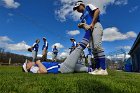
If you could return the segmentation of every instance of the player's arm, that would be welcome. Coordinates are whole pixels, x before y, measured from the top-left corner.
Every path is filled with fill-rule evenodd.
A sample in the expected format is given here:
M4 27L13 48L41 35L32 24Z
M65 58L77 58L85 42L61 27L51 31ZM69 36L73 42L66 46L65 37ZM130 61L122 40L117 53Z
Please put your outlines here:
M98 8L95 6L91 4L89 4L87 5L92 12L93 14L93 19L90 25L90 28L93 29L95 24L96 24L99 16L100 12L99 8Z
M76 48L76 42L73 47Z
M38 73L47 73L47 71L46 67L42 64L40 60L39 60L35 62L37 63L35 64L37 64L39 68Z
M74 43L74 47L73 45L74 49L77 47L77 43L75 41Z
M31 47L32 50L35 46L35 42Z
M91 28L93 29L95 24L96 24L100 13L100 10L97 8L94 13L93 16L93 20L91 24Z
M77 46L73 46L74 50L76 47Z

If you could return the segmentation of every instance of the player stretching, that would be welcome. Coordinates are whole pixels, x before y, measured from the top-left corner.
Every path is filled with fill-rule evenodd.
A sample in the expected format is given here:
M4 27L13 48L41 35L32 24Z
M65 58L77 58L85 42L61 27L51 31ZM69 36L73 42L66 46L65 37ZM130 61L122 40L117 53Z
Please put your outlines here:
M101 24L100 23L100 17L99 19L100 10L98 8L91 4L86 5L82 2L84 1L80 1L76 2L76 3L73 9L74 11L77 10L77 12L82 13L81 19L80 17L82 24L81 22L78 26L80 27L78 28L84 28L86 31L87 33L87 30L90 30L91 33L89 34L91 35L90 42L90 46L94 47L93 48L93 52L95 53L93 53L96 64L96 69L92 72L90 72L90 74L97 75L108 75L108 73L106 69L105 62L105 56L104 51L102 47L102 43L103 29Z

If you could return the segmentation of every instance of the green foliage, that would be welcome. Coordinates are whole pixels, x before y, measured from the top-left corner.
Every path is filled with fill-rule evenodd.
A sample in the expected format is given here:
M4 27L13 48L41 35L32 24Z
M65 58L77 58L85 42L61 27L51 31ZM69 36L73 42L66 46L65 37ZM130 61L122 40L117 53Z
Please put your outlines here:
M4 66L0 67L0 93L140 93L140 88L139 90L140 84L140 74L133 73L129 73L113 71L109 71L109 75L107 76L96 76L90 75L86 73L82 73L66 74L37 74L25 73L21 72L21 68L19 67L2 67Z

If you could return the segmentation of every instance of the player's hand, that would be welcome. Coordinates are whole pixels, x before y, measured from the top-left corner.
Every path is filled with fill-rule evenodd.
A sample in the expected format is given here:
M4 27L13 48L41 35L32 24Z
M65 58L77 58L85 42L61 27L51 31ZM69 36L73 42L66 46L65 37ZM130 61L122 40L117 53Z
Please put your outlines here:
M42 61L38 60L37 59L36 64L40 64L41 62Z
M84 28L85 23L79 23L78 26L80 28Z
M90 30L90 25L85 24L84 27L85 30Z
M91 28L89 29L93 30L94 29L94 25L92 24L88 26Z
M79 23L78 26L80 28L84 28L82 29L89 30L90 29L90 25L88 25L85 23Z

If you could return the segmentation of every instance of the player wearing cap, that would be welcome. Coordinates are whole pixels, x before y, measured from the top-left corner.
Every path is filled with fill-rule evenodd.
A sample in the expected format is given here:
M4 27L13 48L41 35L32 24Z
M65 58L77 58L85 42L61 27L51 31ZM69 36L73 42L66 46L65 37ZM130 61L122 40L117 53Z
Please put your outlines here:
M52 61L53 59L53 61L57 61L57 59L58 51L57 46L54 46L53 50L52 48L53 55Z
M36 61L38 52L39 46L39 44L40 40L38 38L33 45L31 49L32 49L32 57L33 59L32 60L33 62Z
M95 71L94 71L89 74L98 75L108 75L105 64L105 56L104 51L102 47L102 42L103 30L102 26L100 22L100 16L99 18L100 10L98 8L91 4L87 4L86 6L83 2L84 1L80 1L76 2L76 3L73 9L74 11L77 10L77 12L82 13L82 16L80 17L81 21L81 24L78 24L78 27L81 28L83 27L86 31L86 33L89 29L91 33L89 34L91 35L90 40L91 43L90 43L93 48L94 56L94 58L96 62L96 67Z
M47 57L48 47L48 43L46 38L44 37L43 36L43 40L42 53L42 61L46 61Z
M70 50L70 54L74 51L77 46L77 43L75 39L73 38L70 39L70 40L72 43Z

